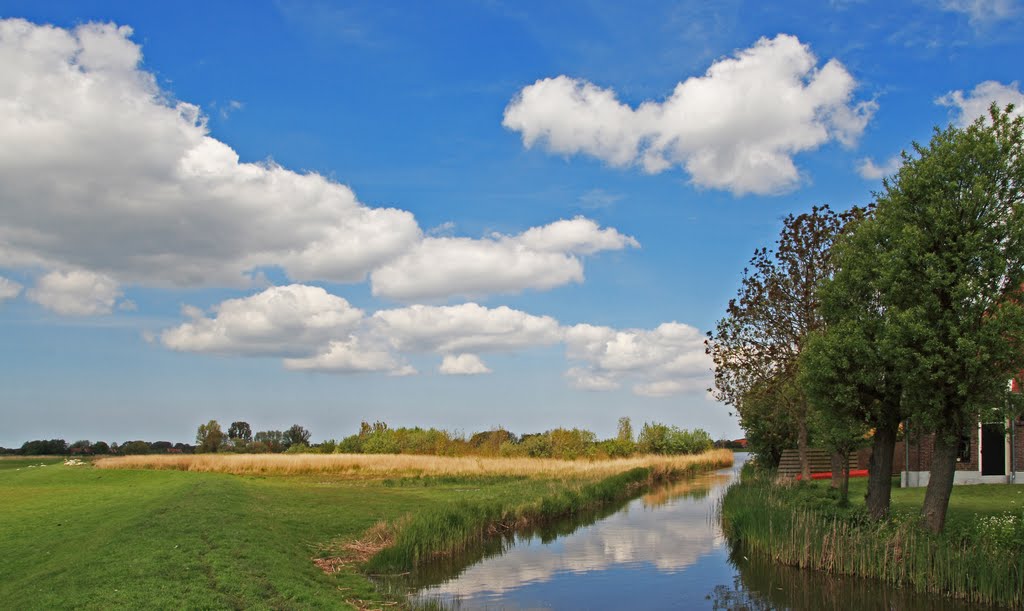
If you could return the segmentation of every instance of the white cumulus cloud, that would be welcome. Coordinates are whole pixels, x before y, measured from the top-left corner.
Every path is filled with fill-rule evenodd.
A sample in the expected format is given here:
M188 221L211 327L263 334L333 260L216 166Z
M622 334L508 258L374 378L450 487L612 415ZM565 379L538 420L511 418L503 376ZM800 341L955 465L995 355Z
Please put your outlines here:
M475 375L492 373L478 355L466 353L455 355L445 355L439 368L439 372L445 375Z
M427 237L406 253L376 269L371 276L373 295L405 301L440 298L458 295L468 297L499 293L516 293L526 289L548 289L570 283L583 281L583 265L579 255L588 255L607 250L619 250L640 245L635 239L612 228L601 228L593 220L577 217L530 229L518 235L497 234L480 239L460 237Z
M358 326L363 318L363 312L342 298L328 293L323 288L301 285L291 285L270 288L250 297L227 300L215 307L215 316L209 317L194 308L187 308L186 313L194 320L163 332L161 338L164 345L175 350L240 355L309 355L332 339L345 337Z
M993 102L1002 107L1012 103L1015 107L1015 115L1024 112L1024 95L1021 91L1017 81L1005 84L990 80L982 82L975 86L973 90L966 94L963 90L951 91L935 100L937 104L955 109L956 113L955 123L960 126L966 126L978 118L988 116L990 106Z
M22 291L22 285L12 280L0 276L0 303L7 300L17 297Z
M263 268L280 268L291 281L363 282L373 270L373 293L404 300L548 289L583 279L582 255L637 245L635 240L583 218L559 221L515 235L474 238L427 236L409 211L393 208L375 208L360 202L350 188L315 173L297 173L272 162L244 163L230 146L212 137L198 106L173 99L141 65L142 54L128 26L90 23L67 29L8 19L0 21L0 143L0 184L4 184L4 204L0 214L0 268L84 269L123 285L162 287L251 287Z
M598 391L608 391L617 389L622 385L617 380L609 376L596 373L590 369L582 367L571 367L566 371L565 376L571 386L579 390Z
M330 341L323 351L311 357L299 358L288 358L283 361L286 369L315 371L335 373L386 372L401 376L417 373L412 367L403 363L387 350L367 345L358 337L352 336L345 340Z
M568 359L582 364L570 368L566 375L573 387L589 390L610 390L618 387L623 380L632 380L634 393L646 396L662 396L705 389L709 383L711 364L704 351L703 336L695 327L670 321L650 330L640 329L617 330L610 327L579 324L565 329L565 340Z
M373 332L386 340L397 350L408 352L434 352L442 354L461 352L491 352L554 344L561 340L562 330L557 320L548 316L536 316L504 306L491 309L473 302L450 306L428 306L419 304L403 308L376 311L372 317Z
M902 161L901 156L897 155L890 158L881 165L876 164L871 158L865 158L860 161L857 167L858 174L863 178L871 180L878 180L892 175L896 173L902 165Z
M445 306L417 305L376 311L369 317L342 298L312 286L294 285L269 288L252 296L226 300L212 308L212 315L188 305L182 310L190 320L159 335L162 345L180 351L248 356L281 357L286 369L332 373L380 372L400 376L418 373L406 360L412 356L435 355L442 358L437 371L444 375L478 375L492 372L480 357L480 353L515 353L561 344L565 346L569 367L564 376L571 387L591 391L614 391L629 382L635 394L656 397L703 390L709 383L710 364L703 350L703 337L695 328L676 322L664 323L653 329L622 329L584 324L564 326L551 316L540 316L503 306L492 308L473 303Z
M316 174L298 174L271 163L243 163L229 146L211 137L197 106L172 100L139 65L143 56L128 27L90 23L69 30L10 19L0 21L0 142L0 181L4 186L4 204L0 226L0 266L37 265L84 268L114 277L121 282L160 286L241 285L248 282L246 274L258 266L280 265L292 278L358 282L371 268L418 242L421 232L411 212L363 206L349 188Z
M58 314L73 316L88 316L108 314L113 311L115 304L122 293L116 281L108 276L83 270L72 270L64 272L58 271L51 272L41 277L33 288L27 292L27 298Z
M761 38L755 45L713 63L703 76L685 79L663 102L648 101L633 108L619 101L615 92L584 80L563 76L542 79L522 89L506 108L503 126L520 133L527 148L541 142L553 153L590 155L618 167L639 164L648 173L658 173L674 166L683 167L697 186L728 190L738 195L779 193L796 187L800 175L792 155L813 149L833 140L850 147L862 132L877 107L873 101L854 101L855 79L836 58L819 67L814 53L794 36L780 34L773 39Z

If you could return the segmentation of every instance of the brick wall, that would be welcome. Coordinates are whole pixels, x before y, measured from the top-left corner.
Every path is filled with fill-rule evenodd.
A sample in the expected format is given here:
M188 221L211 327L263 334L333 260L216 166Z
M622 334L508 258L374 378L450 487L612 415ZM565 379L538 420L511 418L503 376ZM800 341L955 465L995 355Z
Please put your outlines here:
M1018 472L1024 472L1024 417L1022 417L1017 419L1014 425L1014 443L1015 461L1014 463Z
M970 438L969 461L957 462L956 471L980 471L979 458L979 427L975 424L970 427Z
M934 450L935 434L918 434L911 429L909 441L909 471L930 471ZM970 432L970 439L969 460L956 462L956 471L979 471L978 442L978 430L976 426L972 426ZM897 441L893 464L894 475L906 469L907 449L904 441ZM1021 439L1020 449L1024 452L1024 439ZM1024 433L1024 427L1018 427L1018 432Z

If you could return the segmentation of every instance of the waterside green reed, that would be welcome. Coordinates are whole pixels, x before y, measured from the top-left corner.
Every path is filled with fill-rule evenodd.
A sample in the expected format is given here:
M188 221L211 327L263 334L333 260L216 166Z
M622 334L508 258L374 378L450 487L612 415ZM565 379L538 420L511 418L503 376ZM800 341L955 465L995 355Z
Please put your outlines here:
M745 470L743 479L728 490L721 503L722 527L730 542L745 554L755 554L785 565L837 574L879 579L901 587L959 598L972 602L1019 608L1024 607L1024 562L1018 542L960 535L935 535L922 530L912 514L877 522L869 520L864 512L806 502L811 494L824 495L824 491L809 484L788 485L775 482L769 477Z

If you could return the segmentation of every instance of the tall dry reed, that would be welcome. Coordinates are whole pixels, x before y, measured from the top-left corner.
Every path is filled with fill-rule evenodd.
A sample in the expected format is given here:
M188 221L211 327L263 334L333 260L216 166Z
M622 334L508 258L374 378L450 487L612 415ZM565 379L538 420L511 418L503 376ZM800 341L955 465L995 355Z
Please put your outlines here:
M724 468L733 464L733 453L728 450L712 450L703 454L673 456L651 455L593 461L528 458L454 457L418 455L348 454L207 454L185 455L143 455L101 458L93 462L96 467L106 469L154 469L225 473L240 475L283 475L328 474L357 479L428 476L501 476L601 478L639 468L649 468L656 472L690 471L697 465Z

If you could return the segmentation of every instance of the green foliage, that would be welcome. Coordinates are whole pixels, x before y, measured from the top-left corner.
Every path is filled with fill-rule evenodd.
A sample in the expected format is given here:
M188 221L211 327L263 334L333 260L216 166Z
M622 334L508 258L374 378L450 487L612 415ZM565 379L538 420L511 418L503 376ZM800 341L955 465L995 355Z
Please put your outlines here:
M976 543L991 549L995 553L1005 553L1018 558L1024 556L1024 509L1019 509L1015 512L1008 511L995 515L975 515L970 534Z
M870 431L868 413L857 394L849 394L851 389L850 378L844 378L844 373L848 373L850 368L846 363L846 355L836 352L836 344L845 345L848 338L841 338L839 333L831 331L812 334L802 355L799 380L810 403L809 425L816 445L824 448L830 452L846 456L866 444L866 438Z
M618 421L617 432L617 440L624 443L633 443L634 440L633 435L633 431L631 421L629 417L620 417Z
M92 443L88 440L79 440L69 445L67 449L69 453L82 452L91 452Z
M246 444L253 441L252 431L250 426L247 422L241 421L231 422L227 435L229 439L237 446Z
M125 442L120 448L120 453L127 455L134 455L149 454L151 451L150 445L144 441L140 440Z
M576 428L571 429L557 428L548 432L551 448L551 457L567 460L573 460L588 455L596 440L596 436L593 432Z
M225 436L217 420L210 420L209 422L198 427L196 438L197 452L217 452L224 446Z
M254 443L259 445L254 445L252 449L256 452L282 452L286 447L284 441L284 433L276 430L270 430L257 432L254 437Z
M791 411L779 408L792 400L786 395L792 392L792 381L784 377L778 377L755 385L748 389L741 400L744 409L738 411L740 418L740 425L745 431L749 451L757 457L758 464L770 468L776 468L780 461L783 450L795 447L797 440L797 429Z
M309 445L311 434L307 429L298 424L294 424L283 433L282 442L286 448L295 445Z
M691 431L658 423L644 423L637 441L637 448L640 453L649 454L694 454L703 452L712 448L713 443L707 432L701 429L695 429Z
M108 454L110 451L110 446L105 442L101 441L97 441L90 446L90 449L93 454Z
M879 200L876 221L887 240L882 271L883 291L904 343L915 348L907 381L915 422L947 434L958 433L980 407L1001 403L1006 380L1024 368L1024 305L1020 300L1020 288L1024 282L1024 196L1020 186L1024 181L1024 119L993 105L990 119L980 119L966 128L937 129L928 147L915 144L916 159L906 155L903 166Z
M38 440L28 441L23 444L20 450L20 454L25 455L61 455L67 453L67 445L64 439L52 439L50 440Z
M623 458L631 456L636 453L636 444L632 441L625 441L618 438L601 441L598 445L597 450L598 454L602 454L610 458Z
M815 207L808 213L786 216L774 252L764 248L756 250L749 269L745 268L737 298L729 301L725 316L708 335L706 348L715 365L715 393L718 399L736 408L743 422L762 429L747 436L771 441L762 446L762 454L773 459L779 453L775 442L785 436L778 425L784 421L795 428L797 445L802 449L808 446L808 402L796 380L798 372L798 359L809 334L821 329L824 324L819 309L817 286L833 274L831 247L848 222L863 216L864 210L855 207L845 213L836 213L827 206ZM769 402L772 412L786 411L784 419L771 414L768 423L759 423ZM746 413L750 409L759 413Z
M759 473L745 467L741 483L729 488L722 502L722 523L725 534L740 553L806 569L878 579L915 590L955 596L976 603L993 604L1016 608L1024 604L1024 560L1020 524L1024 514L1008 514L1003 510L1018 493L1015 486L969 486L955 496L950 511L955 528L944 534L933 534L922 530L913 514L921 499L921 489L894 490L895 515L888 520L870 521L863 505L841 506L823 483L777 484L770 473ZM856 481L856 493L863 490L863 480Z
M343 438L337 445L335 449L335 453L355 454L363 453L363 438L357 434Z
M492 430L476 433L470 437L468 443L470 447L480 454L488 456L496 456L500 453L500 449L503 444L508 443L514 444L517 440L515 435L500 427Z

